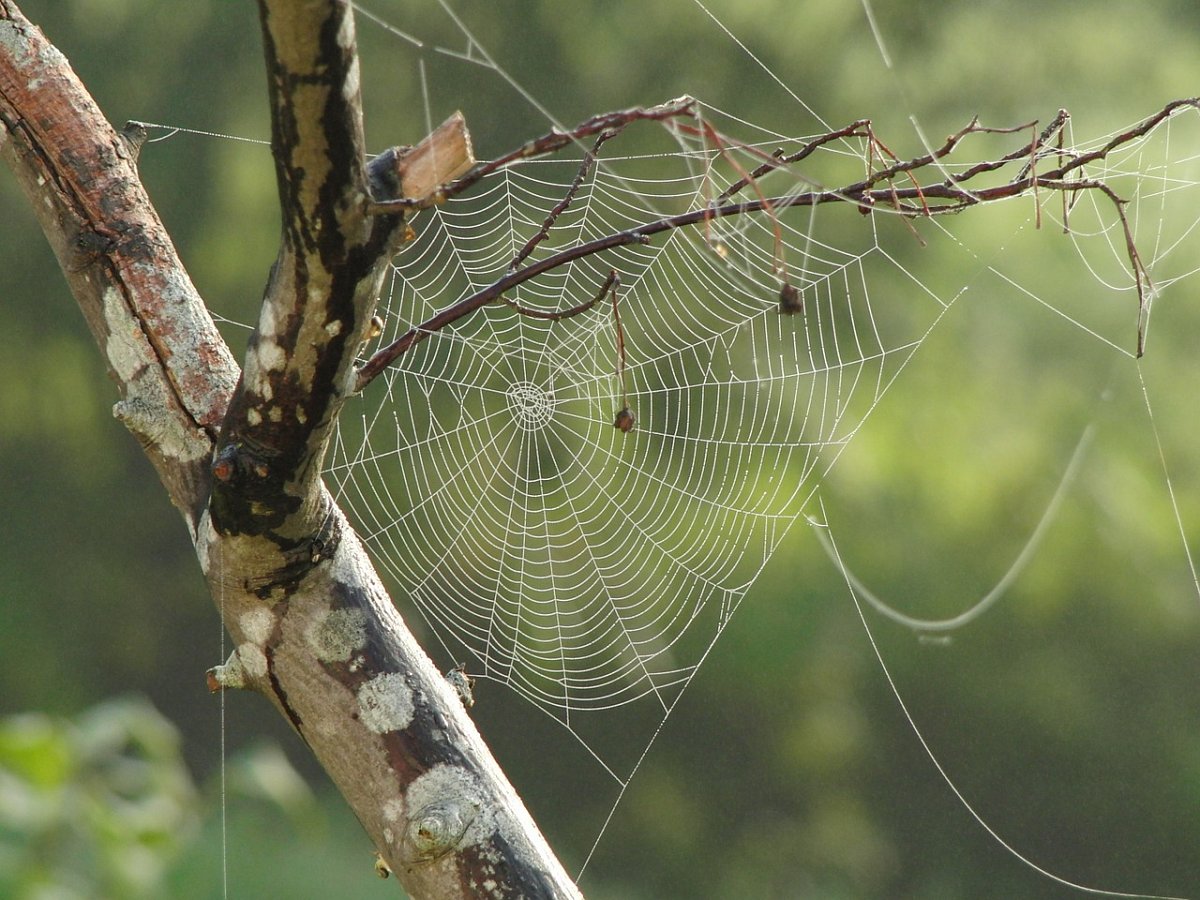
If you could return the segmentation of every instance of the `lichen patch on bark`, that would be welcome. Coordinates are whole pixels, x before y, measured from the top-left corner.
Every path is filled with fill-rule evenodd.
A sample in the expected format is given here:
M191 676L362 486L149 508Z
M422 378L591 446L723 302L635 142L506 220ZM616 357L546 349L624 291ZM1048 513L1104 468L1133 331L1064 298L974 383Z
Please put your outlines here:
M361 686L357 692L360 720L371 731L380 734L405 729L412 721L415 710L412 692L401 673L382 673Z
M268 609L260 607L242 613L239 617L239 624L245 637L250 641L258 645L265 645L274 630L276 620L272 612Z
M123 294L115 287L110 285L103 293L102 298L106 329L108 334L104 350L110 365L125 389L125 397L114 406L114 415L142 440L145 445L154 447L165 456L183 462L191 462L204 456L212 446L202 431L184 424L171 413L175 406L169 385L165 381L160 363L140 327L128 309Z
M352 655L363 648L367 643L366 614L360 609L340 609L318 619L306 630L306 637L318 658L324 662L348 662Z
M263 372L281 371L285 368L287 361L287 355L285 351L274 339L265 338L259 342L257 349L258 362Z

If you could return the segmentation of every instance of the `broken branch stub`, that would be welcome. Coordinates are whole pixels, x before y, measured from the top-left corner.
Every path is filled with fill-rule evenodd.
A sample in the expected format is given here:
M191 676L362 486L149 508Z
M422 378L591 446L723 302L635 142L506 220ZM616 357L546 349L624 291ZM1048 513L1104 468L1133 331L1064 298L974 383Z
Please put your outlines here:
M475 167L472 141L462 113L457 111L414 147L394 147L374 159L369 165L373 198L367 203L366 212L370 215L387 215L402 214L441 204L446 198L445 187Z
M432 196L445 184L466 173L475 163L471 138L462 113L457 111L403 156L397 156L395 170L403 198L420 201Z

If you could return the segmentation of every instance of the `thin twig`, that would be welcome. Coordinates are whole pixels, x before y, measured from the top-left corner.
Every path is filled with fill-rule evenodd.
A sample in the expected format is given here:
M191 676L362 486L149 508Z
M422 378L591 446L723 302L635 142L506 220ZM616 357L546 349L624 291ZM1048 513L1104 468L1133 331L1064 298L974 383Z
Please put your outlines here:
M724 201L749 185L750 181L764 176L775 169L788 167L803 160L814 152L827 144L840 139L867 136L861 129L865 126L869 127L870 120L860 119L840 129L826 133L808 142L796 152L785 156L780 150L749 173L749 177L740 179L732 184L716 198L717 202Z
M1037 127L1035 122L1009 128L984 127L974 120L935 149L907 161L897 161L868 173L862 181L834 190L821 189L736 203L721 202L789 159L803 159L824 144L842 137L861 137L869 142L868 154L877 151L895 159L895 155L874 136L868 120L861 120L806 144L791 157L770 157L752 172L745 173L718 198L701 209L665 217L568 248L508 272L487 287L447 307L374 354L360 369L356 385L360 391L393 361L423 339L493 301L519 285L570 262L636 243L648 243L654 235L720 218L760 213L775 215L782 209L846 202L868 213L881 203L906 217L929 217L955 214L973 206L1021 196L1044 187L1074 198L1084 191L1099 191L1112 202L1121 223L1138 294L1138 355L1144 351L1145 326L1153 284L1139 253L1125 209L1126 201L1103 181L1080 177L1084 167L1108 156L1113 151L1145 135L1181 108L1200 109L1199 98L1173 100L1156 113L1114 136L1100 148L1081 154L1062 149L1062 133L1070 117L1064 109L1032 141L998 158L977 163L956 175L948 175L943 181L922 186L910 173L936 164L950 155L965 136L977 133L1010 134ZM693 100L684 98L658 107L612 113L590 119L572 132L552 132L481 168L447 187L459 192L486 174L510 163L561 148L583 136L621 127L638 120L664 121L695 113ZM987 187L967 187L966 182L1023 159L1026 166L1011 181ZM1057 156L1058 166L1038 175L1032 164L1040 156ZM561 314L542 314L563 317L599 302L597 298ZM674 127L695 135L704 134L703 130L675 123ZM897 187L894 180L903 174L912 186Z
M629 410L628 397L628 390L625 371L626 365L625 339L619 312L619 295L620 279L616 270L611 270L606 283L610 288L609 293L611 298L616 335L617 360L615 373L621 388L622 410Z
M483 178L514 163L549 154L605 131L622 128L635 121L664 121L678 117L695 114L696 101L690 97L684 96L657 106L622 110L594 116L569 131L555 129L522 145L509 153L477 166L465 175L445 185L425 198L417 200L405 199L367 204L368 213L380 215L414 211L441 204L471 188Z
M570 318L588 311L607 295L619 276L614 269L606 279L597 293L589 300L574 307L560 311L543 311L525 307L503 296L496 298L519 314L538 319L555 321Z
M590 150L585 153L579 169L574 180L564 196L549 213L538 232L528 240L509 265L509 271L515 271L519 266L541 242L548 238L550 232L560 215L569 208L582 185L591 172L600 149L606 141L616 136L626 126L622 125L601 132Z

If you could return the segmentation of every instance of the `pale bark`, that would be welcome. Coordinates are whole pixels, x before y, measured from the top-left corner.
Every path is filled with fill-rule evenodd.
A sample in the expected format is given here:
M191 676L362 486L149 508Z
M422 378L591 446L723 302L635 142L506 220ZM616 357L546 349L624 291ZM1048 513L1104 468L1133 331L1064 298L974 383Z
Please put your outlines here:
M364 156L353 22L348 2L261 1L273 137L284 237L242 373L214 327L136 175L136 141L114 132L61 56L8 0L0 2L0 152L27 194L122 396L114 411L139 439L186 523L236 653L213 673L217 684L246 686L268 697L311 747L406 890L415 897L571 897L579 895L489 753L457 696L408 632L353 531L320 481L321 462L341 403L354 382L354 355L366 335L386 263L404 226L400 217L369 216L367 202L400 197L394 151L368 165Z

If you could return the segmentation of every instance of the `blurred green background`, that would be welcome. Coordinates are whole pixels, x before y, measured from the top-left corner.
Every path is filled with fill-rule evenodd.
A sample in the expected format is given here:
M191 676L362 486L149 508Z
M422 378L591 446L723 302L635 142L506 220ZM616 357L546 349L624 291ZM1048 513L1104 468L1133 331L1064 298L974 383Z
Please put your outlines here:
M1200 551L1200 426L1196 414L1200 312L1195 280L1180 280L1160 297L1141 374L1129 358L988 271L994 267L1125 350L1133 347L1132 295L1104 291L1057 229L1032 230L1029 205L974 211L953 226L974 257L926 227L901 262L946 298L968 286L840 460L821 493L841 551L862 579L912 615L954 615L1003 576L1046 506L1083 429L1096 434L1039 551L995 610L943 641L867 616L898 689L931 748L971 805L1014 849L1066 879L1113 890L1200 896L1200 604L1143 398L1150 397L1189 547ZM116 395L40 234L8 176L0 174L0 708L0 896L210 896L263 897L396 896L394 884L376 880L371 847L293 735L253 696L226 697L225 727L202 674L221 657L220 627L179 521L133 440L109 415ZM581 881L589 898L1051 898L1073 893L1020 863L972 819L924 753L877 662L844 582L806 527L795 528L762 575L631 783ZM860 4L843 0L708 0L707 6L797 95L835 126L866 115L900 157L921 152L912 120L935 142L977 113L989 124L1013 124L1071 109L1076 142L1109 133L1200 87L1200 7L1188 2L876 2L875 14L892 61L885 65ZM451 4L499 64L561 122L686 94L785 133L813 133L814 119L691 0L527 0ZM22 8L63 49L113 122L136 119L257 138L268 136L255 7L226 0L26 0ZM143 150L142 173L199 289L220 316L251 322L278 237L271 163L263 147L181 134ZM490 69L434 49L469 47L438 3L376 0L365 7L424 46L368 22L360 22L369 145L413 142L455 108L463 108L482 158L546 130L546 117ZM573 872L581 865L616 795L571 736L501 688L482 684L473 713L549 839ZM1172 132L1177 159L1196 155L1196 127ZM1169 276L1194 266L1195 241L1162 264ZM222 873L221 817L228 817L228 869ZM226 804L219 795L222 747L227 750ZM225 332L240 356L246 331ZM1138 225L1152 242L1154 219Z

